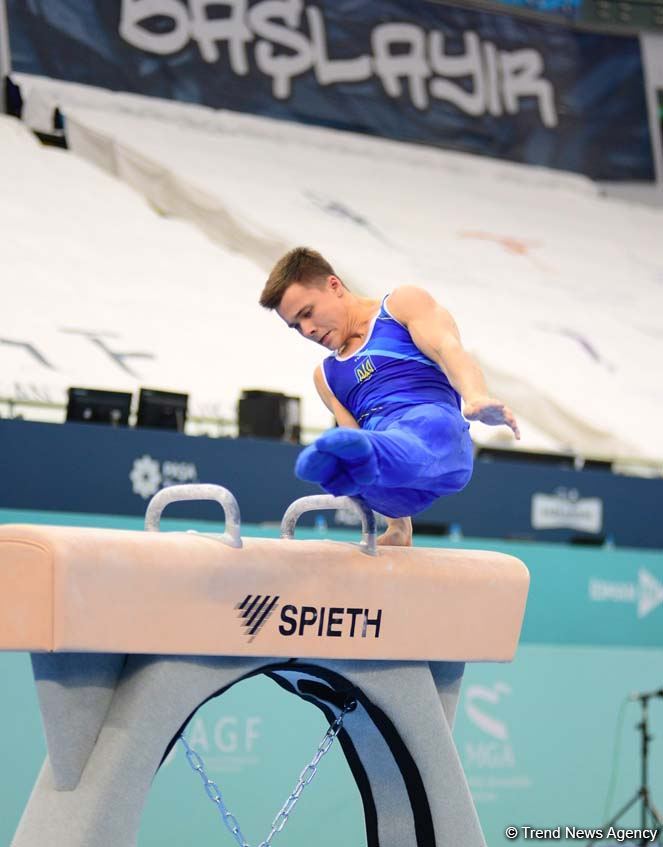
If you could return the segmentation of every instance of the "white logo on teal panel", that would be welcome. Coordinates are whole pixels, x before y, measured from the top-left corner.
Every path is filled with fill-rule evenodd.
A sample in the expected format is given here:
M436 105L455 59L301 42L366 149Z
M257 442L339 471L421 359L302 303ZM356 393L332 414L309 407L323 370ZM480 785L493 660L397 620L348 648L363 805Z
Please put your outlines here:
M481 804L498 802L506 791L521 791L531 788L531 780L528 774L519 770L508 722L505 718L508 714L512 690L511 686L503 681L497 681L490 685L471 685L467 688L463 700L470 726L467 738L461 746L463 762L468 780L475 802Z
M205 765L210 772L240 772L260 764L259 750L263 717L258 715L245 717L217 713L211 704L205 707L205 712L196 714L187 729L186 735L189 746L204 758ZM176 756L180 745L175 745L163 764L169 765Z
M663 603L663 584L652 574L647 570L641 567L638 572L638 582L622 582L593 578L589 580L588 592L590 600L594 602L605 602L632 603L636 605L637 618L642 619L648 615Z
M638 618L644 617L657 607L663 603L663 585L654 576L644 569L640 569L639 574L639 583L640 595L638 599Z
M537 493L533 495L531 503L531 524L533 528L541 530L566 528L589 533L600 533L603 522L603 501L599 498L581 498L577 489L557 488L553 494Z
M482 710L477 704L482 703L497 704L503 695L511 693L511 688L506 683L498 682L491 688L479 685L473 685L468 688L465 695L467 715L472 722L486 734L494 738L504 741L508 738L508 730L506 724L492 715Z
M195 463L170 460L160 462L145 453L144 455L134 460L129 476L132 486L133 493L145 499L151 498L161 487L184 483L194 483L198 481L197 469Z

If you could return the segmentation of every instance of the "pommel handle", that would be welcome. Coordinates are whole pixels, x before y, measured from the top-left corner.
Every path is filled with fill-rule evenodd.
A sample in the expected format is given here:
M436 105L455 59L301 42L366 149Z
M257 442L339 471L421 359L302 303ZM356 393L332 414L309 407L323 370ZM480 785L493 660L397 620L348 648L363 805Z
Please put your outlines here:
M286 511L281 522L281 539L293 539L296 522L302 514L309 511L351 509L359 515L362 525L362 536L359 546L363 553L373 556L377 555L376 534L376 520L372 510L359 499L347 496L338 497L331 495L313 495L300 498L292 502Z
M220 540L232 547L241 548L242 544L240 532L241 522L239 506L233 494L227 489L221 486L212 484L186 484L166 487L153 496L148 504L145 516L145 531L159 532L161 515L166 506L174 502L211 500L218 502L223 509L225 520L225 532L220 536Z

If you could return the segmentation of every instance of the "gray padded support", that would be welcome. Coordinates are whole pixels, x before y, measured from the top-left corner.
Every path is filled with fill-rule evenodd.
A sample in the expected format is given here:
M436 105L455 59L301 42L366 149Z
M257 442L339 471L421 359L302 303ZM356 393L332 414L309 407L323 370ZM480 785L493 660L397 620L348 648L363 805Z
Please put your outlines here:
M450 726L429 666L425 663L367 662L334 662L318 661L316 665L336 672L361 691L365 696L393 725L406 747L419 773L432 817L435 847L485 847L485 842L471 795L451 733ZM346 717L347 730L356 746L370 782L378 810L379 847L400 847L404 843L429 847L428 843L396 835L405 808L401 780L388 780L386 786L380 758L373 760L364 740L368 727L365 721L353 732L353 712ZM458 675L462 663L450 663L451 667L438 669L437 678L448 708L453 715L460 679ZM388 821L388 808L399 815L399 821ZM397 785L400 790L400 803L393 794ZM449 678L449 687L444 683L445 677Z
M130 656L125 666L97 741L75 791L57 791L49 759L45 762L12 843L14 847L134 847L144 804L153 778L168 744L190 714L204 701L221 688L227 687L266 662L262 657L254 659L191 657ZM77 723L77 714L73 711L62 719L69 733Z
M465 667L465 662L430 662L429 666L445 713L448 725L452 730L454 725L456 708Z
M195 710L212 695L249 674L263 670L296 686L298 677L318 681L317 692L328 713L338 714L342 698L332 690L354 685L359 707L345 717L346 740L340 738L354 765L364 772L362 796L377 813L367 817L367 830L372 833L371 847L486 847L450 731L463 663L439 663L434 677L428 663L317 661L306 663L285 663L263 658L143 656L127 657L96 741L75 790L57 790L50 761L45 762L11 847L135 847L141 815L153 778L168 744ZM109 678L108 657L73 655L49 666L53 684L59 667L64 674L57 684L73 690L59 695L59 701L73 704L69 713L50 708L49 725L71 738L78 724L80 707L93 680ZM73 773L73 764L57 765L58 777ZM335 707L326 700L326 690L335 696ZM332 687L323 685L332 676Z
M38 653L31 656L54 787L63 790L71 790L77 785L84 767L91 753L111 702L119 675L126 659L124 654L90 654ZM77 720L70 720L74 714Z
M361 703L344 717L343 729L348 735L351 748L360 761L369 785L358 783L364 806L368 833L374 825L377 829L376 835L380 847L401 847L405 845L417 846L415 822L403 776L388 744ZM292 670L280 671L271 674L289 682L295 690L301 690L310 679L317 679L314 673L303 673L295 666ZM327 713L332 713L334 718L340 713L340 708L332 706L325 698L317 698L318 703L324 706Z

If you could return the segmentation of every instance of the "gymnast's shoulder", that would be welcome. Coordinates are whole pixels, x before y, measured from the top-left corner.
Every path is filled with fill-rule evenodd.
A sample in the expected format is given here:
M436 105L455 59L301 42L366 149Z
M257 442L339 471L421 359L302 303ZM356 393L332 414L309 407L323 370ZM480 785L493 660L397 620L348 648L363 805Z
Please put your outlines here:
M439 304L435 300L430 293L423 288L418 286L406 284L393 289L389 295L386 304L390 314L397 320L407 326L408 321L417 318Z

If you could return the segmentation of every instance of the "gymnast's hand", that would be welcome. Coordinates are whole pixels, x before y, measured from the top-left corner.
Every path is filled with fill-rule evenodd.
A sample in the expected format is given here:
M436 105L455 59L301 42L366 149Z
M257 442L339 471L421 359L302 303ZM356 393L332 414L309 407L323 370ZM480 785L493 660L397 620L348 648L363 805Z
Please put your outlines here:
M486 397L481 397L469 401L464 404L463 413L464 417L469 420L478 420L485 424L493 426L502 425L508 426L513 432L516 439L520 440L520 433L516 419L512 411L504 404L494 398Z

